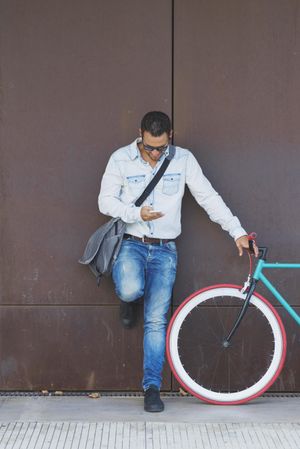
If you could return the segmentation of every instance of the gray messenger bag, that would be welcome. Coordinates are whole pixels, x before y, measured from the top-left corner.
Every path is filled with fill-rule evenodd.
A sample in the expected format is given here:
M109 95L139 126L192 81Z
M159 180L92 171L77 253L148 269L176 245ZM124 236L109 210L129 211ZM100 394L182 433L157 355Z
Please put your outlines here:
M119 218L112 218L96 230L89 239L83 255L79 260L79 264L88 265L91 270L97 279L97 285L99 286L102 275L108 276L111 274L113 265L118 256L125 231L126 223ZM142 204L152 191L163 175L175 153L175 147L170 145L169 148L169 153L157 173L134 204L139 207Z

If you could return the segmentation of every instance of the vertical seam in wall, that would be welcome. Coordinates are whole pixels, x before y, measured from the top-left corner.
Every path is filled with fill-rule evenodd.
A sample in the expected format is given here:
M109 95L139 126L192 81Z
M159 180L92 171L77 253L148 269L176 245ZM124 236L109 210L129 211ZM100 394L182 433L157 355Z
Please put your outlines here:
M174 13L175 7L175 0L171 0L171 22L172 20L171 27L171 115L172 127L174 131L174 21L175 17ZM171 370L170 372L170 390L173 391L174 387L175 380ZM173 309L174 305L173 300L174 288L172 292L171 305L171 316L173 313ZM173 132L172 139L172 144L174 144L174 134Z
M171 28L171 115L172 127L174 130L174 21L175 15L174 17L175 4L175 0L171 0L171 21L172 19ZM174 135L173 133L172 140L172 144L174 144Z

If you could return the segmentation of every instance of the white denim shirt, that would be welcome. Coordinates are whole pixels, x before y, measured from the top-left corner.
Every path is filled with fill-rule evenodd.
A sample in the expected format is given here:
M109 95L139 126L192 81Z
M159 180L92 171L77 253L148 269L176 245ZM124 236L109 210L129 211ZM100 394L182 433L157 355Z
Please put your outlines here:
M127 223L126 233L139 237L145 236L164 239L175 239L181 232L181 206L186 184L199 205L204 208L211 220L217 223L235 239L247 234L241 226L240 221L232 213L204 175L200 166L196 159L190 151L176 146L176 152L174 157L170 162L163 176L149 196L140 207L136 207L134 203L154 176L163 162L165 155L162 156L154 168L142 158L137 144L142 140L138 137L134 142L115 151L110 158L103 176L98 201L100 212L111 217L119 217ZM160 211L165 215L158 219L150 221L143 221L140 214L141 206L150 206L156 211Z

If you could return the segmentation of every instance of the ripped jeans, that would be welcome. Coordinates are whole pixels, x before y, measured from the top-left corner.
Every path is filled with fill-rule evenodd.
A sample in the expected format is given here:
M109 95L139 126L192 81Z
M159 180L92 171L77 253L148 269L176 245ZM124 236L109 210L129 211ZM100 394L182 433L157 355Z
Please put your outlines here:
M163 367L165 359L165 344L167 320L167 315L171 300L172 291L176 276L177 258L176 244L172 241L164 244L149 244L131 239L123 241L118 257L114 265L112 274L115 285L116 293L122 301L131 302L144 296L144 360L143 365L144 373L142 385L145 391L151 384L160 389L161 384Z

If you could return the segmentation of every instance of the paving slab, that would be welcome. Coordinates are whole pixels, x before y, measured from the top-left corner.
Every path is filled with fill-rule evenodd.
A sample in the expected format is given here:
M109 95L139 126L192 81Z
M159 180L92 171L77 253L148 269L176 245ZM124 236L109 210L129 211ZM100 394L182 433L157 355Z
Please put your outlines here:
M0 449L115 449L218 449L222 448L233 449L300 449L300 423L184 423L138 422L63 422L14 422L0 425Z
M300 397L261 397L245 405L233 406L217 406L205 404L192 397L164 397L165 411L161 413L147 413L143 411L143 397L111 397L103 396L95 400L85 396L79 397L57 396L47 397L33 396L35 397L0 397L0 449L155 449L275 449L300 449Z
M162 397L165 404L165 411L161 413L148 413L143 410L143 397L113 397L103 396L97 399L92 399L87 396L59 396L43 397L39 396L27 397L19 397L0 397L0 422L11 421L40 421L83 421L87 422L104 421L119 421L180 422L184 423L199 422L215 422L219 423L230 422L300 422L300 397L261 397L244 405L226 406L217 406L204 403L193 397Z

